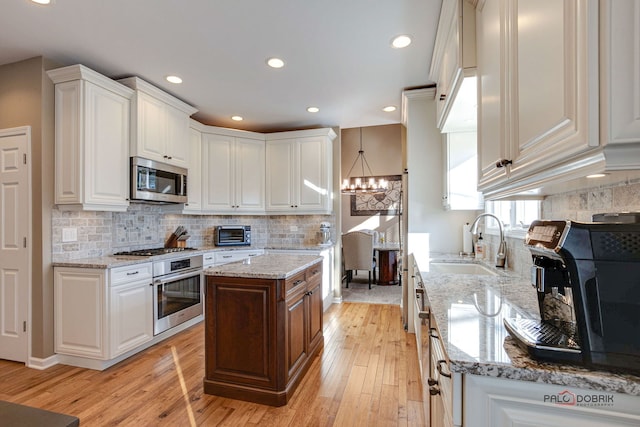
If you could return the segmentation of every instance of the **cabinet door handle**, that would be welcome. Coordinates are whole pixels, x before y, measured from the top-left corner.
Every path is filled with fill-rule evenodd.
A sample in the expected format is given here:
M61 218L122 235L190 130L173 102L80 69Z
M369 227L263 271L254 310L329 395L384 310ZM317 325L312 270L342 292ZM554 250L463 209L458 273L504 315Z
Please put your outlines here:
M499 168L505 167L512 164L513 163L512 160L505 159L501 159L497 162L496 163L496 167Z
M436 339L439 339L439 337L435 328L430 328L429 331L429 336Z
M440 394L440 388L434 385L429 387L429 394L433 396L436 395Z
M304 280L298 280L294 282L293 285L294 286L296 286L304 282L302 281Z
M446 98L446 94L441 94L439 98L440 101L444 101Z
M442 365L442 364L446 364L446 360L438 360L437 363L437 370L440 375L444 377L451 378L451 373L447 373L443 372Z
M126 276L130 276L134 275L139 274L139 271L134 271L136 272L129 272L125 273L128 275Z

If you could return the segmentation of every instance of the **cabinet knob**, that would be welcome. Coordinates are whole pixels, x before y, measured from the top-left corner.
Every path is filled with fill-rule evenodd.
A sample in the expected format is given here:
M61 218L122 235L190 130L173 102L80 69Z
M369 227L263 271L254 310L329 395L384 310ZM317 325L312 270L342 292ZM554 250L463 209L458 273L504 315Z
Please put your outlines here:
M496 163L496 167L499 168L505 167L513 163L512 160L505 159L501 159L497 162Z
M429 394L433 396L436 395L440 394L440 390L439 387L435 386L430 386L429 389Z
M438 381L432 378L428 378L427 382L429 386L434 386L438 384Z

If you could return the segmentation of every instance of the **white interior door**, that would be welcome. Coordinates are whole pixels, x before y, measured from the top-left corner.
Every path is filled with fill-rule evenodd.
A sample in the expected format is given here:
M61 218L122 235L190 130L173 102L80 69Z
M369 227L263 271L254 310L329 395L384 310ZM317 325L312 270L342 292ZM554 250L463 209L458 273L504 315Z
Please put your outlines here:
M28 247L31 214L29 199L31 193L27 161L30 136L30 127L24 127L4 130L0 130L0 358L5 359L26 362L28 357L28 337L27 326L30 292L30 276L29 272L30 256Z

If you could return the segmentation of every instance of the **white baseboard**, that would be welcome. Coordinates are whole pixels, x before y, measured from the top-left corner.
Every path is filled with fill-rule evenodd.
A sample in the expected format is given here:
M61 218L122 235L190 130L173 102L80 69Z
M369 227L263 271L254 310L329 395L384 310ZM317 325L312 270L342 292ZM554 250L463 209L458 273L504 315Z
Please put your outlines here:
M46 358L41 358L29 357L29 358L26 364L27 367L40 370L44 370L54 366L59 363L58 356L55 354Z

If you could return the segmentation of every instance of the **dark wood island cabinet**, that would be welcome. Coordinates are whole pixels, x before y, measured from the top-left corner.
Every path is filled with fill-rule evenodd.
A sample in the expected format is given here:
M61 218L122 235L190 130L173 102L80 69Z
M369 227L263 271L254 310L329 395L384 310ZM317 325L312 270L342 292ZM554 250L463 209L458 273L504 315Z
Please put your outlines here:
M206 269L205 324L205 369L204 392L210 394L275 406L281 406L287 403L315 357L323 347L322 257L306 255L281 255L272 254L252 258L249 263L238 262Z

